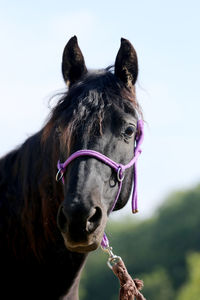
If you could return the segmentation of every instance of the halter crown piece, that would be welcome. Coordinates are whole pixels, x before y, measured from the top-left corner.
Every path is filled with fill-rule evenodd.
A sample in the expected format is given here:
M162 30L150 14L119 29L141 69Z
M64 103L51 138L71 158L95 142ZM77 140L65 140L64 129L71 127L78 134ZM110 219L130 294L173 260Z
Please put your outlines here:
M64 174L68 165L75 159L82 156L88 156L93 157L97 159L114 169L117 175L118 185L118 191L112 206L109 213L112 212L116 204L120 194L124 177L124 171L134 165L133 187L132 200L132 212L134 213L138 212L137 197L137 167L136 163L138 158L142 151L140 147L144 137L143 129L144 123L143 125L143 120L137 120L137 134L135 139L136 143L134 149L134 156L129 163L125 165L117 163L104 155L96 151L92 150L80 150L73 153L63 164L58 161L57 165L58 171L56 175L56 179L58 182L61 178L64 185ZM104 232L104 235L101 244L102 248L107 249L109 248L109 243L107 237Z

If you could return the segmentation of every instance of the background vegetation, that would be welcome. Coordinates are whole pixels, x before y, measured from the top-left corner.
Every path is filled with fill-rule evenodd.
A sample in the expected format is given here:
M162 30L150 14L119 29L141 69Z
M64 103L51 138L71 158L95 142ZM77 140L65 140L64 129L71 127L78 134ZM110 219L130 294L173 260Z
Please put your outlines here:
M147 299L154 300L200 300L200 184L196 187L189 190L176 192L170 195L153 217L144 221L138 221L126 220L109 224L107 230L110 242L116 253L122 257L131 275L135 278L137 277L144 280L145 288L144 286L143 293ZM118 299L118 280L108 268L106 264L107 255L100 250L90 254L81 282L80 296L81 300L101 300L103 299L114 300Z

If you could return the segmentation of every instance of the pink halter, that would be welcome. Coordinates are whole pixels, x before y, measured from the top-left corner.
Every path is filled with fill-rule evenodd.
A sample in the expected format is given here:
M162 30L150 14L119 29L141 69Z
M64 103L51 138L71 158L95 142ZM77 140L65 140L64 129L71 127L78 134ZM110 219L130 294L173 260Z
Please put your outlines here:
M133 166L134 164L134 173L133 180L134 186L132 196L132 212L134 213L138 212L137 199L137 168L136 163L138 158L142 151L140 147L144 137L143 128L143 122L142 120L138 120L137 125L137 130L138 132L136 136L136 144L134 150L134 156L129 163L125 165L121 164L119 164L102 154L96 151L92 150L81 150L77 151L70 156L64 163L60 163L60 161L58 161L57 165L58 171L56 175L56 179L58 182L61 178L64 185L64 178L63 176L65 172L67 167L71 162L72 161L78 157L83 156L88 156L93 157L101 161L107 165L114 169L117 174L118 184L118 191L114 201L111 209L109 213L112 212L116 204L120 194L124 177L124 174L125 170ZM101 244L104 249L107 245L107 238L105 233Z

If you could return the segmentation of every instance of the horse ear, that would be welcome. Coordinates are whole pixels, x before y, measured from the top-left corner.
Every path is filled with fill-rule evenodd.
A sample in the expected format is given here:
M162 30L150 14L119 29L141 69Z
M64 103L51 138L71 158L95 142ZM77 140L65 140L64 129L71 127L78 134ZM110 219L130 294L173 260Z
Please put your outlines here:
M138 73L138 64L137 55L135 50L131 43L127 40L123 38L121 38L121 45L116 58L115 65L115 75L119 78L125 83L127 87L130 87L134 85L137 79Z
M74 84L75 82L81 78L81 76L87 72L87 67L86 69L84 58L78 44L77 38L78 37L74 36L68 42L65 47L63 52L62 63L62 71L63 77L67 85L70 86Z

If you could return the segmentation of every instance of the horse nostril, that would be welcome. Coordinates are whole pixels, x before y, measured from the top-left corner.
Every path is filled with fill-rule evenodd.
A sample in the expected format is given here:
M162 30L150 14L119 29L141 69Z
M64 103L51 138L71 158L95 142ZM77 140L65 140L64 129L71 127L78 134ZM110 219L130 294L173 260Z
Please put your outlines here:
M68 218L68 216L62 204L59 208L57 216L57 223L58 227L62 233L65 233L69 231L69 229L71 233L82 231L81 232L85 231L86 234L90 234L95 231L95 229L99 226L101 222L102 214L101 208L97 207L95 207L90 210L90 214L86 216L86 214L81 214L79 211L79 215L75 215L74 213L73 218Z
M86 224L86 231L89 233L91 233L95 231L95 230L100 224L102 216L102 212L100 208L98 207L96 207L92 209L92 212L88 218Z
M59 228L62 232L66 232L67 230L67 217L65 215L64 211L63 206L60 206L57 217L57 223Z

